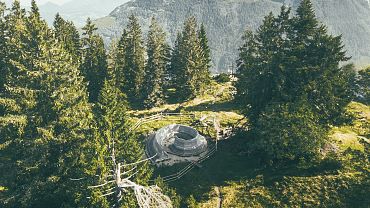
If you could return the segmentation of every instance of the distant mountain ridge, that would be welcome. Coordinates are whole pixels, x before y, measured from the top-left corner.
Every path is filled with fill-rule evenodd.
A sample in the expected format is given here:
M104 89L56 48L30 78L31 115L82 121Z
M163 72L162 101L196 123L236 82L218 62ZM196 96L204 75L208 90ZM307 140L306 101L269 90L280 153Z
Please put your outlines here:
M133 14L138 16L143 27L143 31L147 32L151 16L155 16L165 29L170 35L169 40L172 44L174 42L176 33L180 30L186 18L193 15L201 22L205 24L210 41L210 47L212 51L213 63L213 72L224 72L231 68L237 57L242 35L247 28L254 30L261 24L264 17L271 11L275 14L279 14L280 8L283 4L289 5L296 8L301 0L133 0L118 7L111 12L109 16L97 20L96 22L99 28L99 33L104 36L107 42L119 36L127 23L128 17ZM343 40L349 55L353 57L352 61L358 65L370 64L370 9L368 0L312 0L318 17L323 23L327 25L330 32L336 35L343 34Z
M62 17L68 20L73 21L79 28L85 24L88 17L95 19L100 18L106 16L113 10L118 6L128 1L129 0L71 0L61 5L59 5L51 2L47 2L43 4L38 5L42 16L50 25L52 24L56 13L60 13ZM4 1L9 8L14 0L1 0ZM29 9L30 5L22 4L24 8ZM36 4L40 2L36 0Z
M81 26L85 23L87 18L91 18L94 19L103 17L110 13L113 9L122 4L128 1L126 0L72 0L68 2L59 6L50 2L40 6L40 10L44 18L51 24L57 12L58 12L65 18L74 22L77 26Z

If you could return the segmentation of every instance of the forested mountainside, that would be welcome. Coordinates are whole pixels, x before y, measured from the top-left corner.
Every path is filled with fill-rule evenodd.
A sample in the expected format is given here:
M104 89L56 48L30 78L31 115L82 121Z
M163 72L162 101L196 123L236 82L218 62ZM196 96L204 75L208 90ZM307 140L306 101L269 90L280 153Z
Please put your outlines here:
M198 21L205 24L210 41L210 46L213 58L213 63L212 72L226 71L235 63L238 47L241 42L241 36L247 28L254 30L262 23L263 18L271 11L275 14L279 13L280 8L284 3L296 8L301 0L180 0L133 0L118 7L108 16L96 21L99 28L99 33L104 36L107 42L121 33L123 27L127 24L128 16L133 14L138 16L143 27L144 32L148 30L151 16L155 16L165 29L170 35L169 40L174 43L176 35L185 19L190 15L194 15ZM370 10L368 0L314 0L313 2L318 19L328 26L329 32L336 35L343 34L343 41L350 56L352 56L352 62L362 66L370 62Z

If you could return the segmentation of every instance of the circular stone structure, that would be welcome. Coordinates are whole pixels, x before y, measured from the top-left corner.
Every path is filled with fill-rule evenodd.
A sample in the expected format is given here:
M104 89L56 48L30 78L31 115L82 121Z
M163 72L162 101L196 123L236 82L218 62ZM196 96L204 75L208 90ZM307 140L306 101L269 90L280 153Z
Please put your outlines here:
M183 125L174 124L167 126L160 129L154 134L149 137L146 147L146 152L148 157L152 157L155 156L153 160L156 163L170 160L181 161L181 158L198 157L203 153L207 152L207 141L205 137L199 134L199 132L193 128Z

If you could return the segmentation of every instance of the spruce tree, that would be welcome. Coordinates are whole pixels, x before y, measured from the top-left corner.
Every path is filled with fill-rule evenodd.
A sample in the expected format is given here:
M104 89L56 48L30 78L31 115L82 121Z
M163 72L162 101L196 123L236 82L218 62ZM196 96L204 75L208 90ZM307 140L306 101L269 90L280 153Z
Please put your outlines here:
M42 42L46 41L51 38L52 35L50 30L47 25L46 20L45 22L42 18L41 20L41 15L38 7L35 1L36 0L32 0L31 3L31 9L27 18L26 19L26 29L27 33L22 35L25 42L26 47L25 51L26 50L31 53L31 56L29 56L30 60L25 60L24 64L28 63L32 70L33 61L37 59L40 55L41 51L40 44L41 46Z
M313 12L312 4L305 0L301 4L297 11L297 16L290 18L290 9L283 7L279 16L275 17L271 14L267 16L256 34L247 34L245 44L240 50L239 69L239 80L236 85L238 92L238 96L252 122L264 109L270 102L293 102L303 97L307 97L309 101L321 116L321 122L326 123L333 121L342 111L344 106L349 102L351 95L347 94L346 85L343 84L347 78L345 78L345 68L339 66L339 62L348 60L343 49L340 36L335 37L328 35L325 27L319 24Z
M80 36L78 31L73 22L68 21L64 20L58 13L55 17L54 24L53 22L55 36L58 40L71 55L75 62L79 62L81 58L81 45Z
M240 54L238 62L238 82L235 84L238 92L237 97L238 101L244 105L244 109L251 120L253 122L263 110L267 104L277 99L281 99L283 96L283 88L284 78L282 75L283 67L276 61L282 53L280 50L283 42L279 33L285 33L284 29L277 22L278 20L271 13L265 17L263 23L258 30L256 35L249 31L243 36L244 44L240 49ZM285 14L287 12L283 6L281 14ZM272 54L276 54L275 58ZM282 62L284 59L280 59Z
M201 53L201 49L198 41L199 41L197 34L197 22L195 17L191 17L185 22L182 36L183 38L181 48L184 62L182 68L183 71L178 80L179 82L178 94L183 95L185 100L195 97L197 92L196 85L197 68L198 68L202 61L200 53Z
M292 40L294 47L291 52L297 62L293 62L292 70L289 73L291 82L300 84L292 84L293 91L292 94L299 94L302 90L307 96L309 101L320 115L320 122L326 124L336 122L353 96L348 89L347 81L348 79L347 75L349 74L346 67L340 67L340 62L348 61L350 58L346 56L346 52L342 43L341 36L333 36L328 33L326 26L319 24L314 12L313 6L310 0L303 0L298 8L296 16L293 20L293 30L296 38Z
M120 89L116 87L113 80L106 81L100 95L96 111L96 114L101 140L104 140L105 144L108 148L105 157L105 164L109 165L113 168L112 161L110 157L114 145L116 160L119 162L132 163L140 160L144 154L143 147L139 142L137 136L129 132L128 126L129 124L129 120L127 115L125 115L128 108L128 104L126 95L122 93ZM140 184L147 184L151 175L151 171L147 163L141 166L137 169L138 173L131 179ZM137 207L135 196L131 193L127 192L120 203L124 207Z
M2 93L5 87L6 78L7 70L5 65L6 63L6 39L5 32L6 28L5 17L5 12L6 8L5 3L1 2L0 3L0 75L1 73L0 80L0 93ZM0 110L0 115L1 113L1 108Z
M243 36L242 39L244 43L239 49L239 58L237 62L237 68L239 69L237 74L238 80L235 84L237 91L235 98L236 102L243 106L242 107L243 113L247 115L250 119L255 120L258 115L258 113L262 108L258 106L262 103L259 98L265 99L264 96L257 96L259 92L259 86L263 84L262 80L259 80L259 66L256 66L255 61L257 60L256 53L258 49L257 46L256 36L251 30L247 30ZM255 88L255 90L251 89Z
M113 60L112 61L112 79L114 79L117 87L122 91L125 91L125 87L126 83L125 78L125 66L127 42L127 31L124 29L115 49L115 51L111 51Z
M89 101L93 103L97 101L100 91L103 86L104 81L107 75L107 57L105 49L103 40L100 36L95 34L95 32L97 29L90 19L88 19L86 24L83 28L82 48L83 46L82 53L83 55L80 69L84 77L86 82L88 83Z
M123 72L124 77L125 81L124 87L124 91L127 95L130 103L132 107L138 107L142 106L142 98L144 77L145 59L145 50L143 44L142 32L137 18L132 14L129 18L129 22L127 26L127 34L124 33L122 37L122 41L126 40L125 47L125 52Z
M204 56L201 45L199 37L197 31L197 22L195 17L191 17L184 23L184 27L181 36L181 41L177 41L173 55L172 60L175 61L172 65L171 69L172 73L175 73L175 86L177 94L179 100L187 100L193 98L205 90L206 84L209 79L209 71L205 65Z
M79 74L78 66L72 60L70 56L52 37L49 29L46 24L40 17L36 4L32 1L32 7L28 17L20 7L19 2L15 1L11 10L6 18L8 31L11 35L7 43L8 55L6 61L8 71L7 86L4 92L0 94L0 107L5 110L0 116L0 133L2 137L0 179L8 189L3 195L1 205L7 207L82 207L91 206L95 203L102 205L101 200L97 198L88 201L86 197L92 195L87 186L99 182L92 176L97 174L98 164L94 164L95 155L101 151L99 147L92 136L93 120L91 108L87 101L87 96L84 84ZM88 180L71 181L72 178L83 178L81 177L92 178Z
M207 35L204 24L202 22L200 29L198 33L203 54L205 63L208 69L211 67L211 52L208 44L208 40Z
M211 53L208 42L208 39L205 27L203 23L202 23L199 31L198 32L199 39L202 53L203 59L203 64L201 74L202 75L200 78L199 82L205 84L203 85L208 85L210 80L210 72L209 72L211 65ZM202 86L203 88L206 86Z
M20 8L20 2L17 0L15 0L9 10L8 14L6 14L6 9L5 4L0 4L1 10L1 18L0 50L0 71L2 75L0 79L0 93L3 93L6 87L8 80L9 72L11 67L10 65L10 59L13 58L15 59L21 57L21 52L24 47L20 42L21 36L24 32L25 19L25 10ZM2 114L4 109L0 106L0 115Z
M89 206L85 196L91 195L87 187L90 181L72 181L71 178L84 178L89 170L97 167L90 165L98 149L94 148L96 144L92 139L92 112L87 100L87 96L85 88L77 67L72 61L68 53L56 44L54 40L39 42L39 57L33 61L32 71L19 61L12 61L10 70L9 81L6 91L1 97L1 104L5 109L5 114L0 118L2 139L7 144L1 151L3 168L1 173L2 181L6 182L5 186L9 188L5 202L11 207L68 207ZM24 56L32 56L25 52Z
M369 105L370 103L370 67L360 71L359 74L357 81L357 85L359 89L360 99L362 101L366 104Z
M241 104L245 114L249 117L252 131L256 136L256 140L262 151L266 151L266 145L270 145L269 155L274 159L294 159L301 158L310 159L309 155L313 156L323 142L320 137L326 139L325 135L329 125L341 120L341 116L345 107L353 97L353 91L350 84L353 74L350 67L340 67L340 62L349 60L345 53L341 40L341 36L332 36L328 34L326 27L320 24L315 16L310 0L303 0L297 10L297 15L292 17L290 13L290 9L283 6L279 15L275 17L272 13L265 17L263 23L255 33L247 32L244 37L244 44L240 49L240 54L238 62L237 101ZM284 147L280 144L270 141L276 134L284 144L293 143L290 148ZM273 124L267 120L275 121L280 119L287 120L285 124ZM303 132L296 131L286 129L286 125L292 128L299 129ZM301 116L305 110L310 117ZM295 121L306 124L302 126L296 125ZM309 137L299 136L302 132ZM284 131L278 135L276 131ZM280 151L286 151L283 155ZM295 141L290 141L293 137Z
M148 58L145 70L144 89L143 91L144 95L144 106L147 108L155 107L160 105L164 103L164 77L168 63L168 54L166 41L166 37L165 33L153 17L149 29L147 41L147 54Z
M182 44L182 33L178 31L172 52L170 61L170 65L167 73L169 78L169 83L168 87L173 88L175 88L178 77L180 74L180 69L183 64L182 57L181 53L180 48Z
M9 63L9 59L16 59L20 57L21 56L21 52L26 50L27 45L22 43L21 41L23 41L26 31L25 32L26 18L26 12L25 10L21 8L19 0L14 0L13 3L8 15L6 15L5 20L6 21L5 26L6 30L4 31L6 36L9 38L6 45L6 50L8 54L7 58L6 63Z

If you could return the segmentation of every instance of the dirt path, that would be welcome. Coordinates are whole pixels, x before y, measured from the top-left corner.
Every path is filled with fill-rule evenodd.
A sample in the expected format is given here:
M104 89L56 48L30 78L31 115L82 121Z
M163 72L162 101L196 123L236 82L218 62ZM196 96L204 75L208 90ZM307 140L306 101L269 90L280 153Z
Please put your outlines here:
M217 208L222 208L222 194L219 187L215 187L215 191L217 196Z

